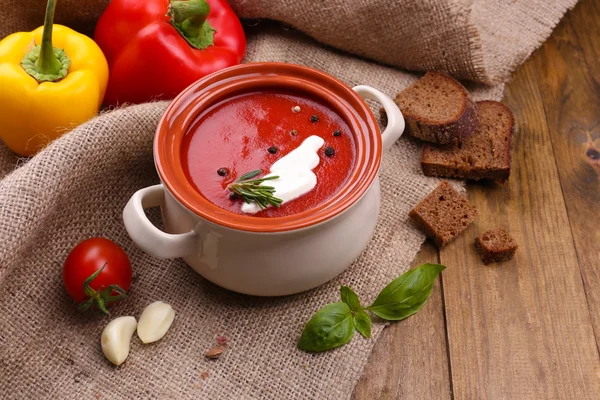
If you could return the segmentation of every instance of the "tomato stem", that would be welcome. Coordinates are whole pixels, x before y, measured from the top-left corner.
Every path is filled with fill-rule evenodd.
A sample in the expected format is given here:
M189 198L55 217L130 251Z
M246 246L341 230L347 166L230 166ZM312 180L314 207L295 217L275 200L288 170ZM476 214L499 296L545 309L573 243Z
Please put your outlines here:
M94 304L102 312L107 315L110 314L106 306L120 300L126 297L126 292L119 286L115 284L111 285L104 289L101 288L97 291L90 287L91 282L103 271L107 264L106 262L102 267L86 278L83 284L83 291L89 298L81 303L80 303L78 307L80 311L86 311ZM112 295L113 291L117 293L116 297Z

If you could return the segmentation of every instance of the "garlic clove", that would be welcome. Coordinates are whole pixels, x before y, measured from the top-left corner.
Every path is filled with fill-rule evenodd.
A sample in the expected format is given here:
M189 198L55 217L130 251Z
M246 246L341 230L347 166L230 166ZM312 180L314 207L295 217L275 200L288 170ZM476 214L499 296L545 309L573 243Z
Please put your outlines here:
M129 352L131 338L136 329L137 323L134 317L130 316L122 316L124 317L119 317L109 322L104 329L101 336L101 344L102 350L106 358L112 363L117 366L122 364L127 359Z
M137 328L137 334L143 343L149 343L156 342L165 336L173 321L176 313L170 305L161 301L157 301L147 306L141 314Z

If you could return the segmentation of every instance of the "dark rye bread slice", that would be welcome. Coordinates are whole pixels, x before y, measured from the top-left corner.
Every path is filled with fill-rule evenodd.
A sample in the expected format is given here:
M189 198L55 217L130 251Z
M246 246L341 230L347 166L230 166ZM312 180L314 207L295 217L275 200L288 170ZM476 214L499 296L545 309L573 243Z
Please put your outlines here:
M456 144L446 146L424 145L421 156L421 164L423 172L426 176L431 176L474 180L487 179L492 179L499 183L505 182L510 177L511 163L511 150L514 125L514 117L509 108L499 102L491 101L477 102L479 118L479 126L476 132L471 137L462 139Z
M466 229L476 216L476 208L470 204L466 198L461 195L446 181L442 181L438 187L409 212L409 216L426 235L434 240L435 244L441 249Z
M422 140L434 143L445 144L456 142L460 137L467 137L474 133L478 125L477 110L467 90L457 81L445 74L438 72L427 72L423 77L397 95L395 101L400 108L407 123L408 131L411 135Z
M501 228L490 230L478 236L475 241L475 247L483 262L486 265L492 262L500 262L512 259L518 247L516 241L509 235L507 231Z

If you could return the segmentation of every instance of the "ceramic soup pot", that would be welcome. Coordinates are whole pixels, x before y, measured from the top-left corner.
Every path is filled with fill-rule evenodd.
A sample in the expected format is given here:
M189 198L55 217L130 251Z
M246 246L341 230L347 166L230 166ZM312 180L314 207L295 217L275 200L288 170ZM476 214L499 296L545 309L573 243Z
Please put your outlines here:
M158 125L154 141L154 162L162 183L139 190L131 197L123 212L125 226L133 241L149 255L165 259L181 257L192 268L209 281L236 292L261 296L287 295L311 289L328 281L344 271L360 254L369 242L375 228L380 208L380 185L378 174L382 155L403 133L405 122L399 109L389 97L369 86L349 87L337 79L322 72L302 66L282 63L253 63L240 65L217 72L191 85L170 104ZM270 90L300 92L326 103L342 117L351 129L355 142L355 164L347 180L331 198L313 208L290 216L267 218L237 214L221 209L204 198L187 179L182 167L182 139L199 113L218 102L244 92ZM381 103L387 114L387 126L382 135L375 118L363 99L371 99ZM147 219L144 209L160 205L166 233L159 229Z

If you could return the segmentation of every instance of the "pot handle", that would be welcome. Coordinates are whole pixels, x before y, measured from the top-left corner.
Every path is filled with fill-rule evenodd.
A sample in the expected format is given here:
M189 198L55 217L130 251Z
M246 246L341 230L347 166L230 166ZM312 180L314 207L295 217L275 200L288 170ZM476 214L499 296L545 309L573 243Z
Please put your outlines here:
M166 259L181 257L195 253L197 246L197 237L194 231L181 234L172 234L166 233L155 227L152 223L146 216L144 209L159 206L164 206L164 188L162 184L159 184L141 189L134 193L126 205L123 212L123 219L126 230L134 243L146 253L157 258Z
M387 115L387 125L382 134L383 147L384 151L388 151L395 142L402 134L405 128L405 121L399 108L391 98L378 90L366 85L360 85L353 88L363 99L370 99L378 101L383 107Z

